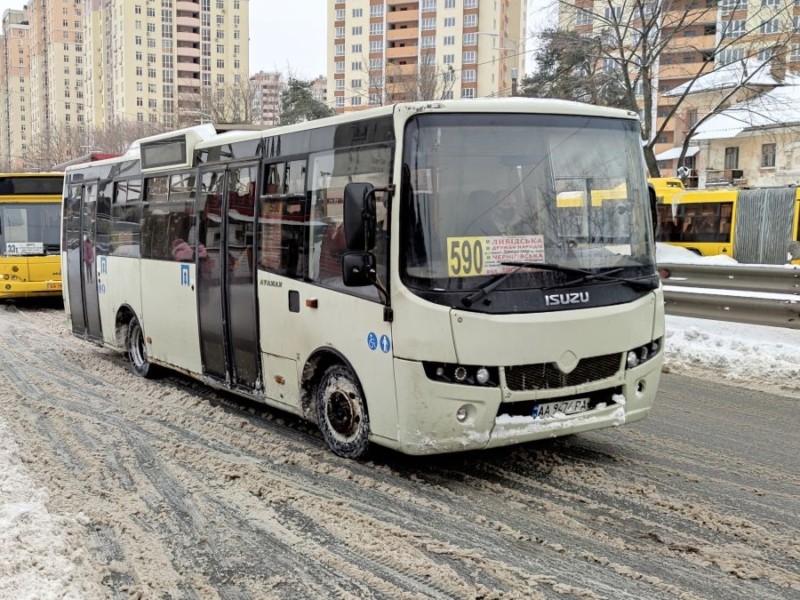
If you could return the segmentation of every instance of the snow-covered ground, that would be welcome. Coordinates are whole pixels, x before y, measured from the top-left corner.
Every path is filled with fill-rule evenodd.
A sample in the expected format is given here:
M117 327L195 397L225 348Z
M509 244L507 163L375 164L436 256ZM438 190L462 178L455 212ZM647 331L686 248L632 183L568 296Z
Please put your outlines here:
M0 417L0 561L0 597L17 600L48 599L68 600L100 597L79 551L70 539L80 525L80 514L77 521L67 522L49 512L46 505L48 493L30 477L9 427ZM800 344L800 331L668 316L667 328L665 372L720 379L734 384L781 392L800 398L800 360L796 357ZM659 245L659 262L733 262L728 257L701 259L683 250Z

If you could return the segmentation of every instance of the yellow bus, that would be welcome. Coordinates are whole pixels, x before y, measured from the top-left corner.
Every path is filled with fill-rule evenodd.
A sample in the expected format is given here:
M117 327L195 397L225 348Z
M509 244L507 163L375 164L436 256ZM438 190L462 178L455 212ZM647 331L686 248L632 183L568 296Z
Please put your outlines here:
M800 264L800 188L786 188L686 190L678 188L665 191L656 187L658 222L656 240L686 248L702 256L727 255L742 263L761 264Z
M14 173L0 174L0 299L8 299L47 296L62 296L60 248L61 201L63 185L63 173L52 172L48 173Z

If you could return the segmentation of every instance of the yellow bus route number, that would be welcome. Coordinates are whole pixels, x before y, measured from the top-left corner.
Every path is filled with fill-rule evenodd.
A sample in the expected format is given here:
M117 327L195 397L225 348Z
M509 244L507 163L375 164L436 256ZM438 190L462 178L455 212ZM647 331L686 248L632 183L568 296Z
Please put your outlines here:
M485 244L486 238L480 237L458 237L448 238L448 275L451 277L461 277L482 275L484 271L485 261Z

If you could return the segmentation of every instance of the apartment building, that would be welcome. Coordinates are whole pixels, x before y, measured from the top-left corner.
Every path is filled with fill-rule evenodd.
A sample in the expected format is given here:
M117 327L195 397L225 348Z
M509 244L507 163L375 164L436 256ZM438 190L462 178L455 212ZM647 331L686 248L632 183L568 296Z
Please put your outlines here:
M704 94L679 100L680 95L672 92L696 77L735 63L764 65L763 74L775 73L780 80L787 72L797 71L800 66L800 0L678 0L668 4L656 1L644 5L645 19L657 25L664 48L659 54L655 67L657 75L654 81L654 133L666 125L656 138L655 153L663 175L674 175L679 167L678 162L684 140L698 121L710 113L742 99L742 93L736 93L720 106L720 95ZM596 35L615 27L628 32L626 38L632 47L643 30L642 21L630 13L638 6L619 0L573 0L561 5L558 26L585 35ZM692 172L696 167L696 157L699 147L692 146L683 162ZM752 91L762 86L760 77L747 86ZM613 61L608 61L608 68L615 68ZM671 114L677 101L681 105Z
M512 95L518 79L525 73L526 2L522 0L328 0L328 104L338 112L342 112L407 100L490 97Z
M267 72L261 71L250 77L250 81L254 91L253 96L253 108L254 122L270 126L278 125L280 121L280 97L286 86L283 76L280 72Z
M2 37L0 37L0 98L7 100L0 105L0 171L14 171L23 169L27 146L31 133L30 129L31 123L29 41L29 27L25 12L21 10L6 10L2 17Z
M222 119L241 111L241 104L249 105L249 0L89 0L86 24L87 87L86 112L90 128L102 128L123 120L176 126Z

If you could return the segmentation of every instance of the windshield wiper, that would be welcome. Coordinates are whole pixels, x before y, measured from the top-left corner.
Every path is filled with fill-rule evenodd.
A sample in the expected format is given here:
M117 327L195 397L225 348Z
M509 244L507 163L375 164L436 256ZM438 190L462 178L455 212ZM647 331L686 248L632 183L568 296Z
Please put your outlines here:
M593 273L585 270L585 275L577 279L572 280L556 285L543 288L547 290L564 288L582 284L594 280L615 283L624 283L636 290L652 290L658 288L659 282L654 280L657 274L648 275L632 278L614 277L613 274L621 271L623 267L614 268L598 273Z
M543 287L539 289L557 289L581 284L589 281L596 280L626 284L638 290L649 290L656 289L659 285L658 281L652 282L656 275L633 278L614 277L613 274L621 271L623 267L612 268L601 273L551 263L508 261L503 261L500 265L516 267L510 272L500 274L478 289L464 297L461 301L464 306L468 308L473 304L485 297L502 284L507 278L525 268L553 271L576 275L581 277L553 286Z
M531 268L554 271L578 275L592 275L592 273L581 269L573 268L551 263L507 261L499 264L503 266L512 266L516 268L506 273L499 274L492 279L485 285L464 297L461 301L464 306L468 308L473 304L486 296L504 282L507 278L525 268Z

